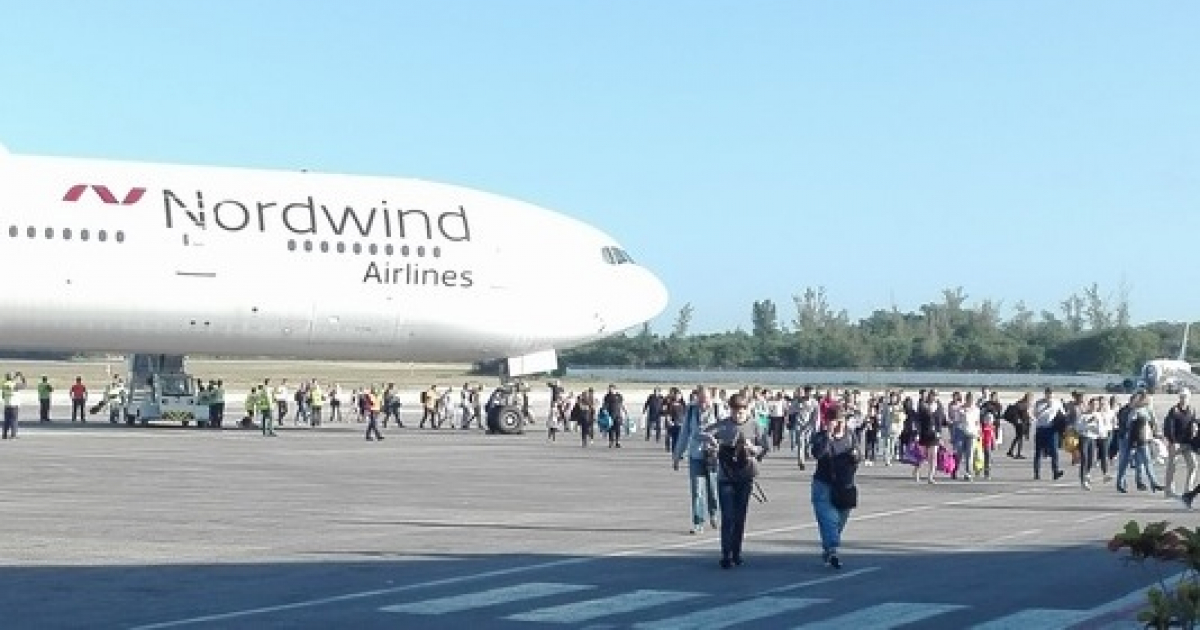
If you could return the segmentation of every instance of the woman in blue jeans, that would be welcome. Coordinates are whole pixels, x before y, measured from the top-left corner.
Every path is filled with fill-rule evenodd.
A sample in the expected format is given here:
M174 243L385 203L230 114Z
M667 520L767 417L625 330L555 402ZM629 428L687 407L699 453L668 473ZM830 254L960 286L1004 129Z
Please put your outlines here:
M838 570L842 567L838 552L841 542L841 536L849 519L851 508L838 508L833 503L834 487L849 488L855 486L855 476L861 457L852 433L847 431L845 414L839 408L834 414L827 429L814 436L811 448L817 461L817 467L812 479L811 498L820 536L824 563Z

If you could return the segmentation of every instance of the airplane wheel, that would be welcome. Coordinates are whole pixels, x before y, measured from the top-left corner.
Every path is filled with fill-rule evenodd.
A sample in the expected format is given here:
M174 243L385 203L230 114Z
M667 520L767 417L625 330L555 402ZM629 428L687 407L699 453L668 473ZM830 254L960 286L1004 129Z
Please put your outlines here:
M497 432L508 435L522 434L524 425L524 417L521 407L510 406L499 409L496 425Z

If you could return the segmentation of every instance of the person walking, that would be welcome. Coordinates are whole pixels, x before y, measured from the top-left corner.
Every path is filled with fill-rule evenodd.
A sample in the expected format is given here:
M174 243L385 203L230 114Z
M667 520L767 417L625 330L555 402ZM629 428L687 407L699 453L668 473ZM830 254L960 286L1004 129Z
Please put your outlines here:
M382 441L384 438L379 428L379 423L378 419L382 403L380 396L376 388L372 387L367 394L368 400L366 407L367 409L367 425L365 437L366 441Z
M1132 462L1139 479L1144 479L1149 482L1151 491L1158 492L1166 489L1158 483L1150 456L1148 443L1154 438L1155 419L1148 395L1144 392L1138 392L1131 404L1126 439L1127 447L1123 447L1119 461L1115 484L1118 491L1123 493L1127 492L1125 480L1128 467Z
M718 475L718 498L721 514L721 567L726 569L743 564L742 549L749 502L758 471L758 462L764 453L764 433L761 426L752 416L745 396L739 393L731 396L729 400L730 416L716 423L705 431L707 445L717 451Z
M842 534L848 522L851 510L857 506L857 488L855 484L855 477L861 457L852 433L846 429L846 417L839 409L832 417L828 428L813 436L812 448L817 464L811 483L811 500L817 522L824 563L838 570L842 565L838 555Z
M1183 486L1185 491L1194 486L1196 481L1197 456L1191 444L1197 425L1196 413L1190 403L1191 392L1186 389L1180 392L1177 404L1171 408L1163 422L1163 435L1167 442L1167 456L1165 485L1167 498L1177 497L1175 480L1178 460L1182 458L1186 471Z
M697 390L697 398L694 404L689 405L680 427L673 458L673 468L678 472L681 460L686 456L688 460L689 482L692 511L692 523L691 534L703 533L706 518L715 530L717 526L716 516L718 508L716 471L705 445L705 431L719 420L715 407L711 402L707 389L702 387Z

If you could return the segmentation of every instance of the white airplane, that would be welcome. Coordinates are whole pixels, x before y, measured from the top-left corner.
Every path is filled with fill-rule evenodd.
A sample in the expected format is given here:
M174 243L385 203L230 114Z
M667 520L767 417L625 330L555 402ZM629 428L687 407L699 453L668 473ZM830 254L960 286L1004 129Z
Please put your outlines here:
M0 346L10 349L183 355L270 356L310 359L367 359L412 362L464 362L506 358L511 377L556 369L558 351L605 337L647 322L665 309L668 297L662 281L631 258L612 237L585 223L525 202L458 186L408 179L15 155L0 148L0 260L11 281L0 307Z
M1194 391L1200 387L1200 377L1193 372L1193 367L1186 359L1186 352L1190 327L1190 322L1185 327L1179 355L1176 359L1160 358L1147 361L1143 366L1140 377L1140 386L1152 393L1160 391L1168 393L1176 393L1184 388L1189 388Z

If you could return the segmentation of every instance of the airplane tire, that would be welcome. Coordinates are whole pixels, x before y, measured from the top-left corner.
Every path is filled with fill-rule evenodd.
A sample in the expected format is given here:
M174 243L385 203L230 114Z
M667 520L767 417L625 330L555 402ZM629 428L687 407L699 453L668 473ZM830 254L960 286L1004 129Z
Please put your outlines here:
M496 411L495 431L502 434L511 435L522 434L524 425L524 416L521 408L516 406L505 406Z

